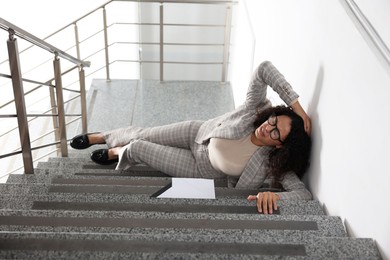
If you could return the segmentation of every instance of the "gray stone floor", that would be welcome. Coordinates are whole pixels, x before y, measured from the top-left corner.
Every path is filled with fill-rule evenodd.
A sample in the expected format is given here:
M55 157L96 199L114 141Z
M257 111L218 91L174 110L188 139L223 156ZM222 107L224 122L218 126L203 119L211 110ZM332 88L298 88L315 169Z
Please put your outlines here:
M93 132L109 130L130 125L141 126L154 126L167 124L187 120L206 120L225 113L234 109L234 101L231 87L229 83L212 82L176 81L168 81L164 82L148 80L114 80L110 81L95 79L92 83L87 95L88 108L88 131ZM78 127L77 132L81 132L80 127Z

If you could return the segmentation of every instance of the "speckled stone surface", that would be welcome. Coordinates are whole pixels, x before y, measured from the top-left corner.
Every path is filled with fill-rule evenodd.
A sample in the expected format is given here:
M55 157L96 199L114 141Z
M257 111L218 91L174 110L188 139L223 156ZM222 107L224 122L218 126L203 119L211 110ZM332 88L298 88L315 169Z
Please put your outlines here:
M327 216L311 216L242 214L190 213L136 212L112 211L73 211L45 210L23 211L8 210L7 212L0 212L0 230L39 232L79 232L88 233L92 232L113 233L152 233L156 234L169 233L174 229L179 236L199 235L222 235L249 236L246 240L250 241L252 236L260 236L264 237L273 236L289 237L296 239L313 236L328 237L346 237L346 233L340 218ZM184 220L188 220L192 223L186 224ZM152 229L152 223L157 225ZM206 224L212 225L206 229ZM195 225L199 220L199 226ZM101 227L102 223L107 224ZM271 225L267 225L269 221Z
M159 205L162 207L166 205L178 210L185 205L191 206L195 210L197 206L209 208L214 206L226 208L240 206L248 208L248 211L256 213L254 202L249 202L244 198L224 198L212 200L196 199L160 199L152 198L148 195L130 194L69 194L61 194L37 195L31 194L27 196L15 194L11 195L5 195L0 198L0 207L12 209L31 209L34 202L57 202L72 208L73 206L86 208L84 210L99 208L99 205L108 210L122 210L120 209L131 210L131 204L150 205ZM281 215L323 215L324 211L318 201L280 201L279 206L279 211ZM253 207L253 211L249 209Z
M153 126L166 124L186 120L205 120L217 116L234 109L234 102L230 83L210 82L204 81L200 82L194 81L167 81L163 82L152 80L112 80L108 82L103 79L94 79L87 95L88 104L88 111L94 111L88 115L89 132L104 131L126 126L130 125L141 126ZM119 116L113 116L117 108L121 109ZM76 132L82 132L79 128Z
M148 80L144 80L140 82L134 107L134 115L132 125L143 126L154 126L189 120L206 120L223 114L234 109L233 97L231 87L229 83L211 82L191 82L186 81L162 82ZM149 111L149 113L145 113L142 111Z
M58 250L46 250L46 252L40 252L40 256L51 257L63 257L75 259L86 255L85 250L94 258L117 257L125 252L128 258L143 257L156 259L180 258L188 259L198 257L202 259L253 259L261 257L280 259L280 256L290 259L381 259L372 239L330 238L309 238L293 242L290 238L271 237L266 241L254 236L251 242L245 241L220 242L213 237L207 236L194 241L191 236L178 241L170 233L159 237L149 234L131 235L108 234L46 233L31 233L27 234L19 233L17 234L0 234L0 241L5 242L2 247L21 249L25 248L30 249L46 248ZM283 247L278 250L252 250L258 248L263 249L265 244L271 248L278 244L287 247L294 245L301 245L304 249L303 253L297 256L286 256ZM17 256L19 258L32 256L30 251L16 250L12 251L0 250L1 257ZM244 253L238 248L252 249ZM36 241L32 247L31 241ZM220 238L226 241L224 237Z
M138 166L132 168L128 170L114 170L115 165L104 166L98 165L90 161L88 161L85 163L74 161L76 162L71 162L71 159L67 158L66 162L61 159L60 161L40 162L38 168L34 169L34 173L33 177L28 176L27 178L21 177L21 175L11 175L7 181L9 183L13 183L17 181L27 182L29 180L33 181L35 177L36 181L48 182L51 177L66 176L70 177L73 176L84 176L88 177L93 176L130 176L137 176L141 177L143 176L148 177L152 176L159 177L168 177L164 174L148 167Z
M4 196L13 197L11 198L19 203L11 203L6 197L1 200L3 208L11 207L13 209L29 209L34 201L41 201L76 202L111 203L113 210L117 210L124 205L131 203L145 204L177 204L199 205L240 206L255 207L255 203L246 201L246 197L255 191L240 191L240 194L233 195L234 189L217 188L217 200L207 200L151 199L150 195L161 189L162 186L148 186L143 187L138 184L133 187L106 185L103 178L103 183L96 186L90 185L66 185L52 184L53 178L73 178L77 177L81 180L85 179L96 180L102 176L88 176L64 175L60 172L69 171L68 163L64 164L61 161L45 163L46 169L39 169L40 173L29 176L14 176L14 184L1 188ZM279 201L279 210L281 215L303 215L307 214L312 215L323 215L324 211L318 201ZM118 179L127 181L136 180L138 181L147 179L147 177L121 176L109 176L103 176L108 180L114 181ZM156 177L150 179L159 180L170 180L166 177ZM89 170L92 174L96 170ZM73 180L77 183L77 178ZM34 183L37 185L29 185Z

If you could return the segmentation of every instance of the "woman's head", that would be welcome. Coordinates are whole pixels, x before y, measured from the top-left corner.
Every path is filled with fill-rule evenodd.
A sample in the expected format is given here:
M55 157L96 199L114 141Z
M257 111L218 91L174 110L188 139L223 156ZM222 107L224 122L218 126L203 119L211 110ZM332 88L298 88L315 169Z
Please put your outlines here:
M305 132L303 120L300 116L293 112L291 108L284 106L278 106L269 108L259 113L258 118L254 123L255 128L254 139L260 144L276 147L270 151L269 157L270 171L277 178L281 178L287 171L293 171L301 178L309 165L311 146L311 137Z
M261 125L257 127L254 133L254 137L252 140L256 145L261 146L272 146L281 147L285 142L291 130L292 120L289 116L280 114L272 113Z

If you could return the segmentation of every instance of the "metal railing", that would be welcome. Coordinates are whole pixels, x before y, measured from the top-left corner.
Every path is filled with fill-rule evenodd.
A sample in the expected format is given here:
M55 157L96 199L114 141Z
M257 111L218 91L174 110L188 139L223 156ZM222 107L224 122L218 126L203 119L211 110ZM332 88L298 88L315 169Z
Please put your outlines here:
M48 38L59 33L74 25L75 37L76 41L75 44L77 51L78 58L80 58L80 44L89 40L98 34L103 32L104 36L104 47L98 50L90 56L84 57L87 59L100 52L104 52L105 64L96 70L105 69L106 80L111 80L110 72L110 68L113 63L122 62L129 62L143 64L147 63L159 65L159 79L164 82L164 64L203 65L218 65L222 67L221 78L221 82L227 81L229 57L230 40L230 36L232 25L232 7L239 2L226 0L188 0L190 1L182 0L112 0L94 9L87 14L75 20L47 37ZM224 23L216 24L194 23L168 23L164 22L164 6L167 4L188 4L211 5L216 5L225 6L226 10L225 19ZM113 2L154 3L159 3L158 22L146 22L108 23L107 14L107 9ZM200 43L166 42L164 35L164 28L169 27L176 27L205 27L212 28L218 27L224 29L224 41L217 43ZM223 50L223 58L219 61L205 62L183 61L175 61L167 60L164 55L166 46L220 46ZM159 42L127 41L109 43L109 29L117 25L159 26ZM159 47L159 60L137 59L129 60L118 59L114 60L110 60L110 49L116 44L141 45L154 45ZM95 31L92 34L81 41L79 41L80 38L78 28L78 24L99 11L101 11L101 18L104 26L101 30Z
M80 89L81 103L82 111L80 115L83 119L82 121L86 122L85 78L84 71L84 67L89 67L90 63L76 58L31 34L11 23L5 20L0 18L0 28L9 32L9 37L7 44L9 61L10 75L0 74L1 77L10 78L12 82L14 95L14 99L1 106L4 107L15 102L16 114L0 115L1 118L17 118L20 141L21 147L19 151L1 155L0 159L22 153L24 173L29 174L34 173L32 150L59 144L62 156L67 156L67 146L65 122L65 116L62 80L62 76L72 70L79 68L80 81ZM45 82L40 82L28 79L23 79L20 61L17 38L14 37L16 36L53 54L54 56L53 65L55 77ZM54 143L44 145L37 147L31 147L29 124L28 118L33 117L35 118L49 116L53 117L53 124L57 127L52 131L56 132L56 139ZM51 114L44 113L42 114L28 114L26 108L25 95L30 94L44 86L50 87L51 107ZM63 73L60 64L60 57L76 65L71 69ZM40 85L32 90L27 93L24 92L23 81ZM83 123L83 130L87 132L87 125ZM52 80L56 84L50 84Z
M158 79L163 82L165 78L166 65L173 65L220 66L220 82L227 82L228 74L230 41L232 24L232 8L238 1L216 0L203 1L199 0L159 0L111 0L65 26L41 40L25 31L1 19L0 23L2 29L9 31L10 37L9 42L14 42L15 46L9 61L12 68L18 64L18 55L30 52L33 46L38 46L55 55L53 63L55 77L41 83L28 79L22 78L20 70L12 72L11 76L0 73L0 77L12 78L12 82L16 88L15 96L23 96L23 82L30 82L39 86L25 93L27 95L37 89L44 87L49 87L51 108L40 115L26 113L26 109L23 102L16 104L18 117L22 117L18 127L21 138L21 150L6 154L0 155L0 159L22 153L23 157L25 173L33 173L31 151L52 145L57 145L57 149L60 149L62 156L67 156L66 133L66 125L82 118L82 133L87 131L85 92L86 80L103 73L106 80L111 80L112 67L116 64L133 63L141 67L146 64L154 64L158 66ZM225 10L223 21L215 23L193 22L166 22L165 10L166 5L186 5L191 8L195 5L217 6ZM128 22L114 21L109 14L110 8L115 3L125 3L158 5L157 20L145 22L140 20ZM172 27L189 28L216 28L222 31L223 39L217 42L172 42L167 40L164 34L165 30ZM212 61L174 60L167 58L166 47L178 47L189 46L218 48L221 53L221 59ZM45 116L52 116L54 129L45 134L54 133L56 137L54 143L33 147L29 144L28 123L38 117ZM146 26L158 28L158 35L157 40L146 40L139 38L135 40L111 40L110 35L115 28L121 26L136 26L141 27ZM140 46L154 46L159 50L158 59L144 59L140 51L137 59L111 58L116 49L120 45L131 46L131 48L141 49ZM79 67L79 79L73 81L80 82L80 89L76 91L62 86L62 76L69 73ZM52 38L72 38L64 35L67 31L73 31L74 42L65 47L61 50L48 43ZM81 114L66 114L63 105L81 96ZM15 36L34 44L18 53ZM74 65L61 73L59 57L68 61ZM61 89L80 94L65 102ZM97 18L96 22L88 22L89 28L85 34L80 33L84 23L92 17ZM91 64L84 60L91 60L94 66L86 76L84 68ZM65 123L65 116L76 116L75 120ZM0 115L0 118L13 117L17 115ZM0 104L0 108L10 105L13 100L3 105ZM89 48L84 46L91 46L91 41L94 48ZM121 35L126 35L126 32L121 32ZM74 55L68 55L72 51ZM0 62L1 66L5 62ZM55 84L50 83L55 80Z

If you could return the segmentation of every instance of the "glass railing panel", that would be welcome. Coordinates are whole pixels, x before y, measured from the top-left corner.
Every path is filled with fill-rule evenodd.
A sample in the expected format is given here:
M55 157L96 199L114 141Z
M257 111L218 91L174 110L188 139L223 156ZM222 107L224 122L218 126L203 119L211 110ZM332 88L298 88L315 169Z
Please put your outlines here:
M222 44L215 45L164 45L164 57L167 62L181 62L185 63L189 62L206 63L217 63L221 64L223 59L223 53L224 49Z
M202 64L203 65L189 64L176 64L166 63L164 69L164 80L186 80L201 81L207 79L206 81L221 81L222 68L220 64L215 65L215 64L208 65ZM202 75L201 79L196 75Z
M146 62L142 62L144 63L141 63L140 73L142 79L150 79L159 80L160 76L160 64L157 62L152 63Z
M138 62L134 62L127 60L119 60L114 62L110 65L111 67L111 74L113 79L132 79L137 80L141 78L140 75L140 66ZM158 78L159 77L155 78L158 79Z
M165 26L164 31L164 43L175 43L198 44L224 44L224 37L225 27L209 27L187 26Z
M139 3L137 2L129 2L115 1L106 6L107 18L107 23L110 24L119 23L117 22L137 23L140 21L139 18Z
M206 25L215 24L225 26L225 18L226 4L196 4L174 3L164 3L164 23L169 24L202 24Z
M160 18L160 3L144 3L140 2L139 5L139 18L141 23L159 23L160 21L159 16Z

